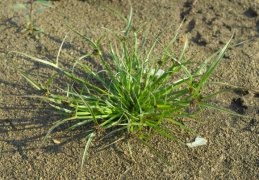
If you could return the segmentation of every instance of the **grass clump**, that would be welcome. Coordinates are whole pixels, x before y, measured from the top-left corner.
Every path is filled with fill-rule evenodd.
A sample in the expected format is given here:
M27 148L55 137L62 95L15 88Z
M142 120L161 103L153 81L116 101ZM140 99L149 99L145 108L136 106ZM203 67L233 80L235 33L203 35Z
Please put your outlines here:
M127 142L129 151L132 156L130 143L132 138L136 139L148 147L164 161L169 163L166 159L159 154L155 149L148 144L146 140L150 138L157 133L161 135L184 144L174 135L174 131L166 125L168 121L182 128L197 135L199 135L175 119L180 116L194 118L196 114L206 108L210 108L236 115L236 113L206 103L206 100L217 94L235 89L233 88L225 89L203 97L205 87L213 82L206 82L222 58L230 44L231 38L222 49L214 53L202 63L197 63L198 68L194 71L188 69L188 66L192 66L194 57L185 60L187 49L188 42L186 39L181 55L177 58L172 50L172 46L177 37L180 27L172 39L167 46L162 45L159 40L160 37L164 32L153 38L151 46L147 49L146 42L149 35L149 27L140 41L139 34L144 25L149 23L155 14L144 22L138 28L134 26L132 8L128 19L115 10L107 7L119 16L126 24L126 28L122 36L112 30L108 30L118 41L120 45L115 44L108 36L109 50L106 51L113 63L109 64L103 50L101 50L99 45L106 35L105 34L96 42L84 36L72 28L68 26L71 30L87 41L93 48L93 52L76 59L72 58L75 62L73 72L77 65L84 69L87 74L92 76L98 83L98 85L90 82L87 77L85 79L77 76L72 72L62 69L58 63L58 59L62 46L62 44L55 63L33 57L24 53L16 52L37 61L48 65L56 69L55 73L48 81L44 87L34 81L15 66L16 68L33 86L42 91L45 96L40 97L44 100L48 100L52 106L67 117L59 121L49 129L41 145L45 142L50 133L58 126L65 122L77 119L81 120L70 127L66 131L88 124L92 125L92 128L87 131L88 135L85 137L86 143L82 161L82 167L86 154L93 139L96 138L98 133L107 132L101 139L119 132L122 135L112 143L125 139ZM59 74L63 74L73 81L82 85L75 87L70 82L68 90L63 90L67 95L61 95L52 93L49 87L51 83ZM91 56L98 57L102 62L104 69L97 73L86 65L81 62L82 59ZM187 113L184 108L199 106L199 110L194 113ZM154 49L156 45L160 45L164 50L159 54L154 54ZM170 66L164 70L162 68L165 64ZM105 77L101 75L101 73L105 73Z
M29 10L25 15L27 22L27 24L25 28L20 31L24 33L27 32L30 34L34 35L37 39L44 36L44 30L34 25L36 24L37 19L34 18L35 15L43 10L47 7L54 7L53 5L45 0L30 0L27 4L29 5L21 4L16 4L11 7L11 9L19 8L23 8ZM34 4L37 4L45 6L46 7L42 7L34 11L33 12L33 8Z

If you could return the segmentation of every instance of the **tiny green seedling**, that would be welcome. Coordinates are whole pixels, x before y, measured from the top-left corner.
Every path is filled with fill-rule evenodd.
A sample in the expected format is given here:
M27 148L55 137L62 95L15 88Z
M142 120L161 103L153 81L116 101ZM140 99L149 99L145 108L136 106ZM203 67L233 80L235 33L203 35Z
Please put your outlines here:
M44 0L32 0L26 4L30 4L30 8L28 5L22 4L17 4L13 5L11 9L20 8L24 8L30 11L25 14L27 22L27 24L26 28L22 29L21 32L28 32L30 34L34 35L37 39L44 36L44 32L43 29L39 28L40 27L35 26L37 19L34 18L35 15L43 10L47 7L53 7L55 7L52 4ZM38 9L35 11L33 11L33 4L37 4L41 5L46 6L46 7L42 7Z

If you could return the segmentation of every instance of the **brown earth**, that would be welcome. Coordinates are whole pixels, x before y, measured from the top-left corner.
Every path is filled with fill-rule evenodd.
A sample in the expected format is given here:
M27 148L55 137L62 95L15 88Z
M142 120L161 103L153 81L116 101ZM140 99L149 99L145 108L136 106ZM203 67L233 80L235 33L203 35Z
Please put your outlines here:
M41 102L37 99L23 96L39 94L17 71L7 58L7 51L17 51L24 52L37 57L54 60L63 39L69 30L63 23L67 23L88 37L94 40L98 39L105 31L104 27L122 31L125 27L123 23L115 14L100 5L105 4L128 16L131 5L134 10L134 22L138 25L158 10L165 9L154 20L151 27L151 32L156 35L165 28L171 26L160 41L165 44L169 42L182 20L186 18L179 37L187 36L190 42L188 56L193 55L198 52L196 59L201 61L223 46L235 32L233 43L249 40L243 44L228 50L211 80L228 83L233 85L250 89L259 90L259 0L180 0L131 0L131 2L119 0L91 0L87 1L73 0L52 1L55 7L46 9L38 15L37 25L44 29L46 34L44 38L38 40L30 36L19 32L26 23L23 9L10 10L11 6L17 3L24 3L28 0L1 0L0 5L0 55L1 59L0 74L0 113L1 117L0 126L0 179L78 179L84 146L83 137L73 132L58 138L58 132L64 130L61 126L53 133L40 150L36 150L52 124L63 118L48 110L52 110L45 102L38 111L34 111ZM259 106L258 95L250 90L246 92L231 92L219 95L213 99L215 104L249 116L248 118L237 117L207 109L202 116L206 117L198 122L182 118L182 122L208 140L207 145L193 148L183 147L179 148L178 144L163 137L157 136L148 142L171 162L171 166L164 163L146 147L137 142L132 145L135 162L131 161L126 144L122 142L101 150L102 145L95 142L90 149L85 161L82 179L210 179L236 179L246 180L259 179L258 136ZM18 67L37 81L44 83L50 75L51 68L35 62L33 60L17 55L13 58ZM70 32L64 45L63 52L79 57L91 51L85 40ZM71 60L62 55L58 61L64 67L71 67ZM194 135L181 137L184 142L191 142L195 139ZM98 68L98 62L86 62L94 68ZM212 92L224 87L212 86L208 91ZM60 144L53 143L52 138L59 140ZM179 50L184 45L178 40ZM62 84L62 80L57 82Z

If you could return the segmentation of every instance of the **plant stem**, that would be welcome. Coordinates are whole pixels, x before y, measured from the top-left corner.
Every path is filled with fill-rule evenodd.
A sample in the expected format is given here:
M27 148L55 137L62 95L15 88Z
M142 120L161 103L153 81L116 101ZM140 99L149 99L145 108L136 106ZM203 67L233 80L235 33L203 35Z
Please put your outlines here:
M33 29L33 6L34 0L31 0L30 14L31 21L29 25L29 28L32 29Z

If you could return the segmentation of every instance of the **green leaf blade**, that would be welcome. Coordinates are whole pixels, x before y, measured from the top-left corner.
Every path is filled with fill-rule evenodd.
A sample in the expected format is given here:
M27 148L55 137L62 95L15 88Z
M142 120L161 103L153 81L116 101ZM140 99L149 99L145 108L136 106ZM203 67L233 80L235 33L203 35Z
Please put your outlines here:
M33 13L35 15L45 9L47 7L43 7L38 9Z
M219 107L204 103L200 102L199 101L199 105L205 107L215 109L219 111L220 111L230 114L237 116L243 117L247 117L247 116L239 114L229 110L225 109Z
M12 6L11 9L19 8L23 8L28 9L30 8L23 4L16 4Z
M49 7L53 7L55 6L50 3L44 0L38 0L33 2L36 4L43 5Z
M31 22L31 17L29 13L26 13L26 16L25 14L27 22Z
M88 139L87 143L86 143L82 159L81 167L81 171L82 173L84 162L85 162L85 158L91 143L96 134L97 133L93 132L89 134L85 139L85 140Z

